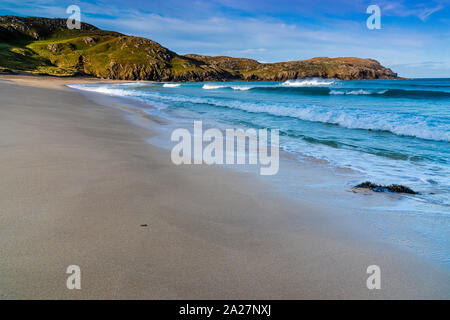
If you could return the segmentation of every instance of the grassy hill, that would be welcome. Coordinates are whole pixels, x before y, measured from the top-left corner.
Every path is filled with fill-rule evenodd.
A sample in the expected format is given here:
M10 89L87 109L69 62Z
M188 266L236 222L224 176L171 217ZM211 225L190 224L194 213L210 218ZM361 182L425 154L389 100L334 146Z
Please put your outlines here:
M316 58L309 60L274 63L262 63L249 59L225 57L211 57L192 54L181 56L149 39L129 36L116 32L101 30L89 24L81 23L81 30L69 30L66 25L66 19L53 19L33 17L0 16L0 72L22 72L60 76L88 75L101 78L133 80L176 81L215 81L236 79L253 80L282 80L309 77L317 77L347 79L394 79L397 75L374 60L354 58Z

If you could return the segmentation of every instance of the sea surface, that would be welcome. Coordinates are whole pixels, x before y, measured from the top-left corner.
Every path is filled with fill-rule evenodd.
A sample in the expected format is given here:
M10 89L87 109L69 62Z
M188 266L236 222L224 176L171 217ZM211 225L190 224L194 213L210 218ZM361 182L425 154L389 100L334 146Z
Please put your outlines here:
M412 198L419 203L431 204L420 208L441 214L450 213L450 79L435 79L346 81L327 79L303 79L280 82L146 83L97 84L69 85L73 88L136 99L149 105L144 112L176 121L202 120L211 126L219 126L223 128L268 128L280 130L280 145L283 151L289 154L299 161L318 160L328 166L351 169L361 175L361 181L367 180L381 184L403 184L420 193Z

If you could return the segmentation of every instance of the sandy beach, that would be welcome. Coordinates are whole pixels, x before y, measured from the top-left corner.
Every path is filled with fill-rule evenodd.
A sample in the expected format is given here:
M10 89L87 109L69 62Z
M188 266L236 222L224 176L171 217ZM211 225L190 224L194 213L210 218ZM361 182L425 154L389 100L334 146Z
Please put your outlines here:
M450 298L449 271L416 255L395 248L370 236L372 226L334 205L333 197L325 200L323 206L317 206L311 201L294 198L272 189L270 184L255 178L252 174L221 167L204 165L176 166L170 160L170 151L146 143L153 134L153 120L113 106L98 96L99 104L64 86L69 83L97 82L101 80L21 76L0 76L0 299L325 299L373 299ZM382 269L382 290L368 290L366 286L366 268L374 263ZM70 265L80 265L82 276L82 290L68 290L66 286L66 268ZM304 181L315 179L311 173Z

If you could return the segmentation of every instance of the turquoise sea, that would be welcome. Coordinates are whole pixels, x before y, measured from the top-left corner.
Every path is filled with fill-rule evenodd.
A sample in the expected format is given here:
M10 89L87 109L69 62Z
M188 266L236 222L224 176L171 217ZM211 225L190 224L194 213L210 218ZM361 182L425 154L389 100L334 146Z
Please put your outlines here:
M143 111L173 120L199 120L225 128L242 127L279 129L281 149L300 161L317 158L329 166L351 169L359 173L362 179L381 184L403 184L419 192L414 200L431 204L441 212L450 212L450 79L428 79L364 81L344 81L328 79L302 79L282 82L222 82L200 83L134 83L70 85L74 88L130 98L146 103L149 107Z

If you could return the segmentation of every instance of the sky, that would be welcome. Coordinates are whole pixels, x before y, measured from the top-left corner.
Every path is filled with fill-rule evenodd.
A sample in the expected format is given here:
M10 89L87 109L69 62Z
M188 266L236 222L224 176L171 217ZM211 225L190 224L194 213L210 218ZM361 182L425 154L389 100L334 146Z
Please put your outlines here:
M103 0L0 0L0 15L11 15L67 18L66 8L73 3L81 8L81 20L103 29L149 38L180 54L194 53L206 55L224 55L251 58L263 62L272 62L307 59L319 56L335 57L352 56L375 59L403 77L450 77L450 0L410 1L361 0L215 0ZM369 29L365 23L371 14L366 12L369 5L377 5L380 9L381 29Z

